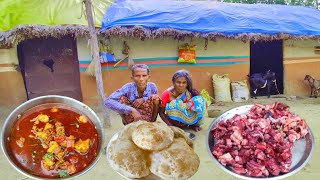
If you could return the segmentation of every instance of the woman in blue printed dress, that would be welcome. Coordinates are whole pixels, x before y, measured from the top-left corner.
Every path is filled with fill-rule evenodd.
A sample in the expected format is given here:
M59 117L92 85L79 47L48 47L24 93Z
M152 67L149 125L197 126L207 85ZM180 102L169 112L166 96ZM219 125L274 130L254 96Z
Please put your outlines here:
M163 121L170 125L176 126L182 128L188 127L196 131L202 130L201 129L199 122L203 119L203 114L204 110L205 100L200 96L199 91L193 88L191 76L187 70L179 70L173 75L172 80L173 85L162 93L161 98L161 106L160 104L159 114Z

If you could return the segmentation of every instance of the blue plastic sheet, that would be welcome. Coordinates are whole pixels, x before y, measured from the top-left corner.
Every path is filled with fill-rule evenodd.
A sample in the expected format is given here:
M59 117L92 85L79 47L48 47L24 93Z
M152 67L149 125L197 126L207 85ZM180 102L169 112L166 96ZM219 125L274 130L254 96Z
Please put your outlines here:
M149 28L171 28L179 30L184 30L202 33L221 33L228 34L251 33L257 33L270 34L285 33L295 35L320 35L320 10L310 7L296 6L278 5L256 4L218 3L220 2L200 1L153 1L155 0L145 1L118 0L110 6L103 18L101 31L105 31L109 28L119 26L135 26L137 25Z

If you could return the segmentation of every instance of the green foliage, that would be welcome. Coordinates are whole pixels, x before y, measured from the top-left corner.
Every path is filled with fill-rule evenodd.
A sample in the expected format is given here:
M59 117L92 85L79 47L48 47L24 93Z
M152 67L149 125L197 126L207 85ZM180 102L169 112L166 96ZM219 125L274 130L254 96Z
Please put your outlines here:
M285 5L286 4L285 0L274 0L274 4L278 4Z
M290 3L290 5L298 5L299 6L303 5L303 0L291 0Z
M314 6L315 8L314 1L315 0L306 0L306 4L304 5L309 6Z

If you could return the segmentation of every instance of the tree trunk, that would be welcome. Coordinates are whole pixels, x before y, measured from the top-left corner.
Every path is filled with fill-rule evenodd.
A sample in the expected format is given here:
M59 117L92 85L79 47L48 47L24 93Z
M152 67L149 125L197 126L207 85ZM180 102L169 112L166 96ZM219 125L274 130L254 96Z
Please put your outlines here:
M97 36L92 13L92 0L84 0L86 9L86 15L88 23L90 36L89 42L90 41L91 50L93 54L93 59L95 66L95 73L97 88L101 103L103 107L104 113L104 120L103 125L110 126L110 117L109 110L105 107L103 103L105 98L105 93L104 93L102 77L101 70L101 66L99 58L99 52Z

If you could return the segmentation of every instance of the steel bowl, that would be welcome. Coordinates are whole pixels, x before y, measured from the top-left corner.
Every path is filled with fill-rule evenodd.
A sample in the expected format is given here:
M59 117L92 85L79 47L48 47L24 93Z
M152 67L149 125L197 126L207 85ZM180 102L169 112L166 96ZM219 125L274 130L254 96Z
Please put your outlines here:
M265 177L265 179L271 179L273 180L286 178L296 173L304 167L309 161L314 150L314 138L310 128L307 126L309 133L305 137L295 141L293 146L291 150L292 156L292 163L289 169L291 170L287 173L281 174L277 176ZM240 106L227 111L222 114L213 121L210 125L207 131L206 138L206 142L207 150L212 160L222 169L229 174L238 178L245 179L252 179L250 180L262 179L257 177L252 177L238 174L232 171L232 168L228 166L224 166L216 159L212 153L213 148L217 140L210 135L213 128L215 128L220 121L225 121L232 118L235 114L244 114L251 109L252 105L243 105L245 106Z
M10 115L6 119L2 128L1 137L1 144L2 150L5 156L9 162L17 171L26 176L33 179L49 179L33 175L18 166L15 161L9 143L10 133L15 123L23 113L32 108L37 106L42 105L49 103L61 103L76 109L88 117L96 127L98 135L99 141L99 146L98 153L96 157L90 165L80 172L76 174L64 179L69 179L79 177L87 172L94 167L102 155L103 151L104 133L104 129L102 123L98 117L93 110L83 103L71 98L63 96L51 95L43 96L32 99L23 103L12 111Z

